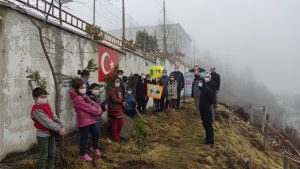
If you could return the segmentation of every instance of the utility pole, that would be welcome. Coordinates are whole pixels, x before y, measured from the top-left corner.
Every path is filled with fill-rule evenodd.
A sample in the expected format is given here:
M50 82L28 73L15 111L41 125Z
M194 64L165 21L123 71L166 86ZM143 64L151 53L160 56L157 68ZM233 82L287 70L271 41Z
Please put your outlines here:
M97 0L94 0L93 3L93 27L95 27L95 14L96 8L95 10L96 6L96 2L95 1Z
M163 2L163 16L164 20L163 31L163 52L166 53L167 53L166 37L166 11L165 4L165 0Z
M122 47L124 50L124 46L123 43L124 45L125 35L125 9L124 0L122 0Z
M193 51L194 55L194 64L196 64L196 60L195 51L195 39L194 42L194 47Z
M61 0L59 0L59 15L60 25L62 25L61 11L62 9L61 10L62 4Z

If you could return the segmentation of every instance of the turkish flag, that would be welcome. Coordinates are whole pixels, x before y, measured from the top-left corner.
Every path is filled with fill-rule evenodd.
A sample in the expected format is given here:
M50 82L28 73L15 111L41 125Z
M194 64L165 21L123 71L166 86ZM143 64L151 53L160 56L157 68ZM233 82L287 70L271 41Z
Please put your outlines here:
M114 76L113 75L114 67L119 64L119 52L115 50L110 48L103 45L99 45L98 54L98 61L99 65L98 76L98 81L101 82L105 82L106 78Z

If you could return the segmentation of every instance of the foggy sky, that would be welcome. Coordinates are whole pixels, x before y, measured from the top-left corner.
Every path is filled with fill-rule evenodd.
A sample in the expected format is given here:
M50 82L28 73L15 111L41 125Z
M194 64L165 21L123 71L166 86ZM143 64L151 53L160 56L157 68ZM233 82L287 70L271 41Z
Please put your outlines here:
M201 50L209 50L212 56L217 59L228 60L234 67L237 72L245 67L253 68L256 79L259 83L264 84L275 94L279 93L300 94L300 0L196 0L166 0L167 17L169 22L174 23L180 23L182 26L196 43L197 48ZM139 25L154 25L159 24L162 20L162 0L125 0L125 6L127 13L129 13ZM109 1L121 9L121 0L111 0ZM87 9L79 11L90 13ZM102 0L102 6L105 0Z

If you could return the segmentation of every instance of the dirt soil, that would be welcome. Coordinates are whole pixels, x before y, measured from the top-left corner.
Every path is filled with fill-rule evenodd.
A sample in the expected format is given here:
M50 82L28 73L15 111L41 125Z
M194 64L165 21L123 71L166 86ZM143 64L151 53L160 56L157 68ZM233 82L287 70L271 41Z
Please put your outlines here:
M164 112L153 115L149 113L144 116L147 122L147 143L145 152L142 157L142 162L139 161L139 156L138 149L134 141L130 140L122 143L117 143L106 137L100 139L103 155L99 158L93 157L96 159L91 163L85 162L80 158L78 142L79 138L77 133L67 139L65 143L65 156L66 160L63 165L58 159L56 163L56 168L75 169L93 169L91 168L105 169L199 169L283 169L282 155L271 150L266 152L262 151L263 145L262 140L262 136L259 131L251 126L246 122L242 120L227 108L222 105L218 105L217 112L217 120L214 124L216 143L215 147L212 149L203 144L204 137L205 133L199 116L193 115L195 108L192 100L187 100L183 105L183 109L175 112ZM36 162L38 157L37 154L31 154L24 159L15 161L12 163L1 164L3 168L23 169L30 169L35 168Z

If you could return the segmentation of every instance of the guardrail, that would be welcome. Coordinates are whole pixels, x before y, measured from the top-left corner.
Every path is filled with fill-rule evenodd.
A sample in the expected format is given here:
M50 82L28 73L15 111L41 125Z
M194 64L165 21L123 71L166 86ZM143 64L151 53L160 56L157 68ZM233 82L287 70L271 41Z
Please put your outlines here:
M288 140L277 130L269 123L269 117L270 117L268 113L266 113L266 108L265 106L261 107L257 107L252 105L250 105L250 122L253 126L253 109L259 110L263 110L263 115L261 123L261 130L264 136L264 150L266 151L268 148L268 144L278 151L282 152L283 153L284 165L284 169L291 169L291 167L300 167L300 154L293 144ZM298 169L300 168L295 168Z
M167 54L162 53L158 51L154 52L148 52L146 51L142 48L126 40L123 41L105 32L99 28L95 25L93 25L66 11L53 4L46 0L14 0L14 1L22 4L27 6L28 7L38 11L49 16L58 21L61 23L64 23L76 29L84 32L88 34L92 37L96 39L95 37L99 38L99 40L103 40L117 46L121 48L125 47L132 50L142 54L145 58L154 62L156 62L156 57L158 56L161 58L166 59L175 64L176 63L181 63L186 66L189 67L190 65L180 59L176 59L171 56ZM11 3L15 3L12 0ZM50 7L50 12L48 13L49 9ZM96 36L94 35L97 34Z

